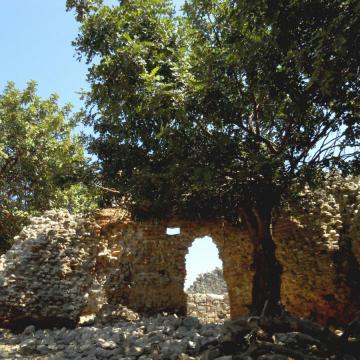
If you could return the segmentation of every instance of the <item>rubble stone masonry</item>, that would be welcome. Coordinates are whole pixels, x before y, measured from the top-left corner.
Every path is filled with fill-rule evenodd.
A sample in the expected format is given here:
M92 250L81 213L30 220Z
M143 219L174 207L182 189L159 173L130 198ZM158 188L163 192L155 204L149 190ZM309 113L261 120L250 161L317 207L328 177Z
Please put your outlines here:
M228 297L227 295L196 293L188 294L187 303L187 315L197 318L204 323L222 323L226 320L230 319L230 310Z
M252 266L252 246L245 228L217 220L207 221L193 221L178 219L166 221L134 222L121 209L103 209L84 217L73 216L64 211L48 211L40 217L32 218L31 223L17 236L13 247L0 258L0 325L14 327L25 322L38 322L45 326L52 323L75 325L81 315L96 314L103 304L121 304L139 312L152 313L163 311L185 314L187 310L187 296L184 292L185 268L185 256L194 239L208 235L214 240L223 263L224 278L227 284L231 318L247 314L252 297L251 291L254 272ZM358 178L346 181L332 181L323 189L315 193L305 192L297 207L284 212L276 218L273 228L273 236L277 247L276 254L284 269L282 277L282 299L287 310L299 316L310 317L324 323L330 321L347 322L359 309L360 213L360 188ZM166 235L167 227L180 227L180 235Z

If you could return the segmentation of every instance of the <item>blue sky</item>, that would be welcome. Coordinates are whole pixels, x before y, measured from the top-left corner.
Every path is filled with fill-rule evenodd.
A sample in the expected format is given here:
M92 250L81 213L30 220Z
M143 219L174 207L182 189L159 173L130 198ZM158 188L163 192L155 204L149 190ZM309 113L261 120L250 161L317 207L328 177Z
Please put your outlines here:
M72 102L78 110L81 105L78 94L82 87L86 89L86 64L77 62L71 42L76 38L78 26L73 13L64 11L66 0L0 0L0 41L1 47L0 66L0 86L1 92L8 80L12 80L22 89L28 80L33 79L38 82L38 91L40 96L46 97L55 92L59 94L61 103ZM175 2L177 9L183 1L177 0ZM118 2L115 0L106 0L109 4Z
M80 104L77 93L80 89L86 87L85 75L86 71L85 65L77 62L74 56L74 50L71 46L71 42L77 34L77 24L72 14L65 12L65 0L0 0L0 42L1 46L0 69L0 85L1 91L8 80L14 81L18 87L23 88L30 79L36 80L38 84L39 96L46 97L55 92L61 96L61 103L71 102L79 108Z
M65 11L66 0L0 0L0 42L1 46L0 59L0 92L2 92L8 80L14 81L19 88L24 88L28 80L36 80L38 84L38 94L46 99L51 93L59 94L61 104L71 102L77 110L82 106L78 94L80 90L87 88L86 77L86 65L77 61L74 50L71 45L72 40L76 37L78 26L73 14ZM196 241L191 249L187 259L188 278L187 285L191 283L199 273L210 270L217 266L221 266L215 245L208 238ZM178 9L183 0L176 0L175 3ZM107 0L107 3L117 3L117 0Z

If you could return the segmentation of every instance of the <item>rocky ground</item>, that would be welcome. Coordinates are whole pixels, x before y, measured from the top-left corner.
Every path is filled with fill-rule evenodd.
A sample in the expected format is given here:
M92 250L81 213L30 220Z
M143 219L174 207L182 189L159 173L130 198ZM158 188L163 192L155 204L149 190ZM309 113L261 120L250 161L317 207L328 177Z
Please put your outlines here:
M151 359L188 360L192 359L217 360L255 359L262 360L298 360L336 359L353 360L360 359L360 339L359 324L355 321L347 328L340 330L324 328L315 323L286 316L275 318L243 318L223 324L201 324L198 319L187 317L182 318L175 315L160 314L153 317L134 317L132 321L109 318L104 321L92 320L74 329L36 329L32 325L25 328L23 332L15 334L7 330L0 330L0 359L58 359Z

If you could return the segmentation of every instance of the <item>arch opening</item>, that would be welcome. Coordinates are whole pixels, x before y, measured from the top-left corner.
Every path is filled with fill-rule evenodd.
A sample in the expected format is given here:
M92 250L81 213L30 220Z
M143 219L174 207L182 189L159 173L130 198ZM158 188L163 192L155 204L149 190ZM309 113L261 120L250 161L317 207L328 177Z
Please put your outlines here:
M187 296L187 315L196 317L204 323L220 323L229 318L230 314L229 299L227 286L223 276L223 264L220 258L218 249L211 237L205 236L201 238L196 238L188 249L188 253L185 258L186 274L184 285L184 290Z

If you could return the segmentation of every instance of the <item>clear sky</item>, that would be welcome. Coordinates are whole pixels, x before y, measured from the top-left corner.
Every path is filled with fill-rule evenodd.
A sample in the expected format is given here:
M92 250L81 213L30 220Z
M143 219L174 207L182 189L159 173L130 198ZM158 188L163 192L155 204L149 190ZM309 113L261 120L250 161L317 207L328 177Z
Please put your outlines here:
M77 109L81 105L78 94L81 88L86 88L86 65L76 60L74 48L70 45L77 35L78 24L75 20L73 13L65 11L66 0L0 0L0 86L1 92L8 80L14 81L18 87L23 88L28 80L34 79L38 82L39 95L45 97L54 92L59 93L61 103L72 102ZM182 0L173 1L178 9L181 4ZM106 4L117 3L117 0L106 0Z
M222 263L219 257L217 248L210 237L206 236L207 237L195 239L192 244L186 257L186 266L187 274L185 284L185 290L189 287L200 273L207 272L212 270L216 267L222 268Z
M0 92L2 92L7 81L13 80L19 88L24 88L28 80L36 80L38 84L38 92L41 97L47 97L52 93L59 93L61 105L68 102L74 104L76 110L82 106L78 95L80 89L87 89L86 76L86 64L77 62L75 52L71 45L72 40L76 37L78 26L73 14L65 11L66 0L0 0ZM188 274L186 287L192 282L199 273L211 270L217 266L221 266L216 247L209 238L204 238L195 242L187 257L187 270ZM178 9L184 0L175 0L175 4ZM107 0L108 3L117 3L117 0Z

